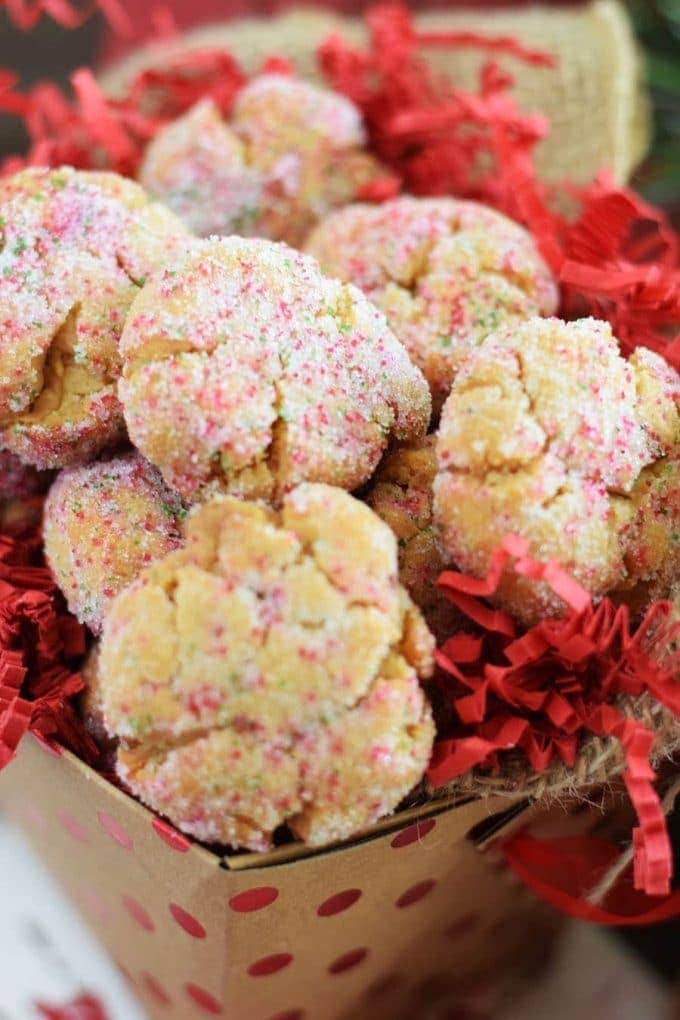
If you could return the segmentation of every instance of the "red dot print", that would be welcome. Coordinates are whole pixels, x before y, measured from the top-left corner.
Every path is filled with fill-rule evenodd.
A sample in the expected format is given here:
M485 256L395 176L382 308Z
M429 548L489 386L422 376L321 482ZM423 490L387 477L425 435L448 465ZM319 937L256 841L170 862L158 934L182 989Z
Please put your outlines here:
M452 923L446 930L446 935L452 939L458 939L471 932L478 924L480 919L478 913L474 912L468 912Z
M206 1013L213 1015L222 1015L222 1007L217 999L204 989L197 985L190 982L185 984L185 991L189 998L202 1010Z
M101 825L111 838L126 850L133 850L133 840L121 824L105 812L101 811L97 813L97 817Z
M85 843L89 842L89 835L87 829L67 810L57 811L57 817L61 825L69 834L72 838L80 842Z
M49 755L56 758L60 758L64 752L61 747L47 738L37 731L33 731L33 736L43 750Z
M368 954L367 948L361 947L347 952L336 959L328 968L330 974L335 975L343 973L355 967L364 961Z
M155 926L150 916L141 904L136 900L129 896L123 896L122 899L123 906L133 919L146 931L153 931Z
M133 977L127 968L123 964L118 961L114 960L115 965L122 976L131 986L135 984Z
M276 973L289 965L293 961L293 956L289 953L277 953L261 958L253 963L248 967L247 972L250 976L255 977L269 976Z
M22 811L22 816L29 824L38 829L44 831L47 829L48 825L47 820L40 810L33 804L25 804Z
M395 973L390 973L374 981L368 988L366 992L366 997L370 999L376 999L394 991L403 984L403 978L399 975Z
M268 1019L270 1020L304 1020L305 1011L301 1009L293 1009L278 1013Z
M273 887L255 887L237 894L230 899L229 904L232 910L239 912L250 912L259 910L268 906L276 900L278 896L278 890Z
M145 971L140 975L143 986L155 1001L161 1005L168 1006L171 1002L170 997L160 983L150 974Z
M178 905L174 903L170 903L169 908L171 914L177 923L192 937L201 939L206 937L206 931L202 924L188 912Z
M436 820L435 818L419 821L399 832L393 839L390 844L392 848L398 849L423 840L436 826Z
M357 889L348 889L331 896L320 905L317 910L317 914L321 917L328 917L339 913L347 909L359 900L362 894L361 890Z
M83 906L85 910L91 914L99 921L105 921L110 917L110 912L109 908L96 889L84 883L81 884L76 891L76 897Z
M152 818L152 826L157 835L169 846L173 849L179 852L188 852L191 848L191 844L189 840L167 823L158 818Z
M418 902L427 896L435 886L436 882L432 878L418 883L406 890L396 901L395 905L399 908L404 908L412 905Z

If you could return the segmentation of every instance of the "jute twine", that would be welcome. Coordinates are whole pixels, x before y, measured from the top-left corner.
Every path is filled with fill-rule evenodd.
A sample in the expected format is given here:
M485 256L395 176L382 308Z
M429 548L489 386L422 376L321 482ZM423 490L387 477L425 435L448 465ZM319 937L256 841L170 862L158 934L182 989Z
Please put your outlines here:
M554 181L569 179L578 184L588 183L603 166L611 170L618 183L625 182L648 148L650 133L649 103L642 81L642 65L624 5L616 0L594 0L588 4L569 7L534 5L515 10L426 11L415 15L416 28L428 32L470 30L496 35L513 35L529 46L557 55L556 68L530 67L512 56L485 53L475 49L427 49L425 55L433 67L444 71L457 86L477 92L479 68L491 57L515 77L514 95L523 111L547 115L552 132L537 148L537 166L544 179ZM105 90L116 95L139 70L163 66L169 57L204 47L223 48L233 54L249 72L256 70L266 56L279 55L292 59L304 77L318 78L315 55L318 45L332 31L339 31L353 45L367 42L364 21L317 10L295 10L279 17L241 19L205 26L168 41L145 46L99 76Z
M609 892L613 889L619 879L630 866L634 858L634 847L631 842L620 855L619 859L608 869L600 880L589 892L586 898L592 905L601 905ZM680 794L680 779L674 779L662 797L661 806L663 813L667 816L673 812L677 798Z
M434 799L468 796L539 800L545 803L578 798L580 793L590 788L610 784L625 768L625 759L619 742L614 738L589 735L583 742L573 767L556 762L541 773L534 773L522 752L504 754L502 772L496 773L474 770L439 789L429 791ZM622 712L642 723L656 735L652 756L652 765L671 758L680 748L680 720L650 696L646 694L637 699L620 698L616 703Z

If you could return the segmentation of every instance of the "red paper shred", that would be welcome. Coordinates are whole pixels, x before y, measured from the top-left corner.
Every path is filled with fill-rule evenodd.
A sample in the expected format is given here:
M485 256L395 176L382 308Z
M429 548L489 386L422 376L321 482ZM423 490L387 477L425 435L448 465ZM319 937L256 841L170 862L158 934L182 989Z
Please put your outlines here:
M680 276L677 240L664 214L627 189L617 187L605 172L588 188L550 188L538 181L533 150L550 129L545 117L521 113L511 93L513 76L492 61L482 68L477 93L456 88L444 74L431 70L425 58L429 47L472 48L548 69L555 61L553 55L528 48L515 38L468 32L418 33L406 6L385 3L368 11L369 45L365 50L348 45L335 33L319 47L318 62L330 85L350 97L362 109L372 148L390 168L387 176L368 185L361 199L380 202L394 196L401 186L418 195L452 194L488 203L528 226L561 286L563 317L570 319L589 314L609 320L626 354L642 343L660 353L680 368ZM169 59L165 68L142 71L121 98L104 97L89 71L82 70L73 75L71 96L45 82L22 94L12 73L0 71L0 109L24 119L31 142L27 156L5 161L4 172L13 172L23 165L71 165L81 168L107 168L134 176L148 142L164 124L182 114L201 98L211 97L226 116L246 77L236 60L222 50L203 49ZM12 0L15 15L32 24L42 9L64 16L73 5L57 0L28 3ZM579 210L572 219L557 212L562 194ZM290 62L273 56L267 66L290 71ZM160 7L158 17L168 33L174 31L173 23ZM117 0L99 2L115 20Z
M39 83L26 93L18 91L16 78L10 71L0 71L0 110L23 118L30 140L28 152L22 157L10 157L3 165L4 173L12 173L24 166L37 165L57 166L71 165L81 169L109 169L128 176L135 176L148 143L162 126L186 111L202 98L210 97L225 115L229 113L237 92L247 80L237 62L225 51L205 49L171 59L162 70L152 69L140 73L131 83L125 95L115 99L105 96L88 68L80 68L71 77L71 96L49 81Z
M635 886L650 895L666 895L671 875L671 854L664 816L653 784L655 776L648 759L656 736L641 723L624 715L615 704L620 695L636 698L646 692L680 716L680 624L669 602L656 602L635 628L626 607L604 599L595 607L586 591L554 562L540 563L527 555L527 542L509 535L493 556L487 577L479 580L450 570L439 576L441 590L473 622L473 633L464 631L449 638L435 654L440 670L436 683L455 711L451 732L437 742L427 775L437 787L475 768L488 769L502 768L504 752L521 750L534 771L541 772L556 759L572 766L581 740L589 733L612 737L620 742L626 761L624 779L640 823L634 834L635 858ZM510 617L489 608L480 599L493 594L506 569L545 582L566 602L568 612L560 619L545 619L532 628L520 633Z
M84 688L83 680L73 667L85 652L85 631L66 611L51 575L41 560L41 538L36 530L20 536L0 534L0 770L12 760L25 733L31 731L44 742L68 747L90 764L97 760L99 752L76 713L73 700Z
M389 4L375 8L367 15L371 38L366 51L350 46L335 33L319 47L320 65L331 85L351 98L363 111L373 148L403 182L407 192L429 195L449 194L484 201L528 226L562 287L562 315L567 319L590 315L609 320L626 353L641 344L652 347L680 368L680 280L677 239L664 214L627 189L617 187L605 172L589 188L548 188L539 181L534 164L534 149L550 128L544 118L521 113L511 93L512 76L491 62L482 69L477 94L455 88L445 76L430 69L422 57L428 46L472 46L491 52L511 54L527 63L548 67L552 56L528 50L515 40L480 36L474 33L418 34L405 7ZM557 213L561 194L579 209L574 219Z
M132 25L124 6L116 0L95 0L83 5L74 4L68 0L0 0L0 6L4 6L13 23L22 30L33 29L44 14L66 29L77 29L97 11L101 12L115 31L124 36L132 36Z
M174 11L166 5L162 5L155 8L152 13L152 37L155 39L165 40L176 38L180 33Z
M636 926L653 924L676 918L680 912L680 891L675 891L661 900L649 897L634 887L632 877L627 873L623 874L601 904L592 904L587 896L617 861L621 852L615 844L590 836L539 839L523 829L500 845L500 850L515 874L544 900L563 913L580 920L607 926Z
M110 1017L103 1004L95 995L88 993L83 993L64 1005L58 1006L40 1002L34 1003L39 1016L47 1020L110 1020Z
M363 113L372 149L386 164L386 175L366 188L363 200L381 202L404 190L421 195L451 194L488 203L528 226L560 285L565 319L590 314L610 321L626 353L643 343L680 368L680 280L678 240L663 213L603 173L587 188L549 187L539 182L534 163L535 147L550 129L545 117L523 114L512 97L513 76L492 60L482 67L477 92L464 91L427 65L428 47L470 48L548 69L554 56L527 47L514 38L466 32L418 33L405 6L392 3L373 8L366 15L370 37L366 50L351 46L335 33L319 47L319 65L330 85L351 98ZM616 698L647 693L680 714L678 642L669 604L657 602L638 626L607 598L595 607L584 590L555 563L541 564L528 557L526 543L510 536L494 558L488 577L482 581L449 571L439 580L444 591L468 618L471 631L453 635L438 651L440 686L453 707L457 726L436 745L429 773L433 783L441 784L473 768L497 768L508 750L521 751L537 772L556 759L572 766L584 735L595 733L618 739L626 757L625 780L640 821L634 835L636 887L658 896L668 888L671 853L648 759L654 735L616 709ZM170 59L165 67L139 73L121 98L106 97L87 68L73 74L69 95L47 81L23 93L13 73L0 69L0 110L24 119L30 139L28 154L5 161L4 172L39 164L111 169L134 176L147 145L160 128L206 96L212 98L226 117L246 76L236 61L222 50L205 49ZM95 752L72 707L72 699L83 684L67 665L82 651L82 631L64 611L46 569L39 563L36 538L0 536L0 767L10 759L28 728L44 741L58 740L87 758ZM567 615L519 633L512 618L485 603L507 568L548 583L568 605ZM118 0L96 0L82 7L65 0L4 0L9 15L27 29L44 13L69 28L99 8L120 31L129 28ZM174 20L160 7L156 24L165 35L175 32ZM290 73L290 62L273 57L264 67ZM577 212L570 217L558 211L565 196Z

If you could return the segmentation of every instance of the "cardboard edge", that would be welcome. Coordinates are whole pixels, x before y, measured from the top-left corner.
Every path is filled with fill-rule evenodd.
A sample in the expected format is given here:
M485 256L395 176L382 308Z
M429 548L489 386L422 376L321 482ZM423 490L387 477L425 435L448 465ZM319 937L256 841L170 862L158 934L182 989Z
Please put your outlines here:
M433 800L398 812L379 821L357 836L320 847L310 847L297 841L264 853L240 852L222 855L187 836L192 852L200 857L205 865L232 872L270 868L325 855L367 844L417 822L426 820L469 805L480 799L466 795ZM73 776L92 784L101 791L103 801L112 798L121 805L121 810L130 809L143 816L149 821L160 816L125 791L115 785L67 749L60 748L60 759L63 765ZM519 800L509 806L506 798L485 798L488 811L488 824L486 818L472 825L471 832L480 824L483 830L479 837L471 836L471 842L482 848L517 817L522 816L532 807L529 801Z
M97 789L101 790L102 796L106 798L111 797L124 808L132 810L146 817L150 823L153 818L162 818L141 802L122 790L80 759L72 752L60 746L60 759L68 769L77 774L87 782L94 784ZM221 857L187 836L192 852L202 858L203 863L215 867L219 867Z
M411 824L441 815L454 808L461 808L481 798L468 797L440 799L398 812L376 823L364 832L349 839L339 841L320 847L310 847L300 843L291 843L268 852L255 854L247 852L224 855L221 859L221 866L230 871L240 871L271 867L325 855L370 842L382 836L397 832ZM489 798L490 812L482 836L471 839L475 845L482 848L516 817L530 809L530 802L523 799L509 806L505 799Z

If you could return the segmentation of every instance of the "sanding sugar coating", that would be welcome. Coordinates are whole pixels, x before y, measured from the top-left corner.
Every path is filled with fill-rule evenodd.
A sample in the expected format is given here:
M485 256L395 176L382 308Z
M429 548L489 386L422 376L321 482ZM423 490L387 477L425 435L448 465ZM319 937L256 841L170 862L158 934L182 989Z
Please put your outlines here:
M552 315L558 307L557 287L530 234L507 217L478 203L445 198L418 198L404 196L380 205L352 205L332 213L317 226L306 243L306 250L317 258L323 271L359 286L385 314L394 332L429 381L435 409L439 410L467 353L493 331L537 314Z
M120 739L117 770L132 792L197 839L263 850L270 846L273 831L284 822L312 846L350 836L393 809L422 776L430 755L434 732L431 713L417 678L431 673L433 639L397 578L396 542L389 528L364 504L335 487L306 483L287 495L280 512L231 497L219 497L194 511L188 521L186 546L150 567L114 603L104 625L100 661L101 702L108 734Z
M139 174L140 181L153 194L168 204L192 230L201 235L232 234L263 236L299 245L315 222L334 207L355 200L364 184L386 173L363 147L365 140L360 113L348 98L286 74L268 73L256 77L238 93L230 120L225 119L212 99L203 99L182 116L160 130L148 147Z
M110 738L105 728L102 709L101 680L99 665L99 645L96 641L90 648L79 670L81 676L85 684L85 688L80 699L79 712L86 729L96 742L101 752L111 751L115 746L115 741Z
M178 497L169 490L156 470L135 452L112 459L62 471L50 489L45 505L43 524L45 553L48 563L72 613L97 635L112 599L147 566L181 544L181 519L184 512Z
M275 501L303 480L328 482L350 490L368 480L391 438L408 441L424 436L431 412L427 384L389 329L384 318L357 289L323 277L314 260L272 241L234 238L198 242L173 268L153 275L134 301L121 341L124 369L119 390L131 439L144 455L159 467L167 483L190 502L218 490Z
M680 375L655 353L643 347L637 347L630 359L635 371L636 387L646 415L650 434L658 438L661 449L665 454L641 472L631 492L633 514L630 525L624 532L626 576L618 595L635 610L644 609L653 599L666 598L671 585L680 579Z
M437 579L446 566L446 559L438 547L433 521L433 484L437 471L434 434L414 446L399 447L385 456L371 482L365 500L378 516L390 526L398 541L399 579L422 612L429 627L439 641L452 635L458 622L458 613L436 586Z
M137 184L110 173L86 172L63 168L57 170L29 169L0 181L0 311L4 328L0 342L0 443L26 461L44 469L86 461L121 438L124 431L115 385L119 370L118 342L128 307L148 272L165 259L171 240L186 231L173 214L151 201Z
M437 444L439 472L435 481L435 516L443 546L460 569L484 577L493 553L508 532L528 538L532 557L545 561L553 557L595 597L623 587L631 589L640 584L667 588L678 563L678 504L667 514L666 499L657 500L655 478L670 477L680 441L679 377L659 356L639 348L628 361L621 357L609 324L589 318L566 324L557 319L534 319L491 335L460 370L442 413ZM527 623L564 611L564 605L547 585L508 573L501 580L496 601Z

